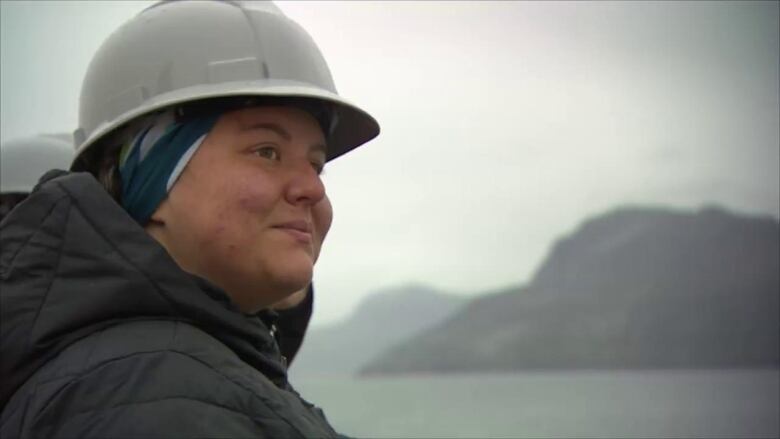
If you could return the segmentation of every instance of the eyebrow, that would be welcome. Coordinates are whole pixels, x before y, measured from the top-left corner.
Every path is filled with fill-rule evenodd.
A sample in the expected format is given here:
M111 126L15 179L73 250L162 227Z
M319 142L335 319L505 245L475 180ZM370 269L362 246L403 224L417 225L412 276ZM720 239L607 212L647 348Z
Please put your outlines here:
M279 125L274 123L270 123L258 122L244 127L243 130L248 131L258 129L263 129L268 130L274 132L287 141L291 141L292 137L289 132Z
M281 137L288 142L292 141L292 135L280 125L275 123L259 122L257 123L253 123L242 128L244 131L248 131L258 129L263 129L271 131L275 133ZM321 143L317 143L310 146L310 150L315 150L320 151L327 155L327 146Z

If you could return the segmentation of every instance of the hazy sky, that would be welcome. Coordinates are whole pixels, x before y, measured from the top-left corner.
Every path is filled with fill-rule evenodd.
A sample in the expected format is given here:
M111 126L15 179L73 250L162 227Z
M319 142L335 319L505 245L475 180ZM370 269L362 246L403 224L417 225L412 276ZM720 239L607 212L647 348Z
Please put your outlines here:
M324 178L335 209L335 220L316 270L317 302L314 324L329 322L345 314L369 291L409 282L420 282L461 294L475 294L528 280L556 238L570 231L586 217L626 203L675 206L690 209L713 203L743 212L780 216L780 179L778 2L417 2L281 2L279 7L310 32L328 61L340 93L370 111L383 125L380 138L328 165ZM72 131L77 123L77 105L81 81L92 54L111 31L151 2L1 2L1 141L42 132Z

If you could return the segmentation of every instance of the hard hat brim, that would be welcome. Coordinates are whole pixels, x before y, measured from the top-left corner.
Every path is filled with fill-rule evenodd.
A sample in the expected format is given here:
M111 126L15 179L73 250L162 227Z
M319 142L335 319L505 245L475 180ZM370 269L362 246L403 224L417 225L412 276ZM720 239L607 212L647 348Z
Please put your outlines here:
M311 98L330 103L336 113L337 122L328 139L327 161L332 160L352 150L376 137L380 131L379 123L367 112L336 94L307 83L286 80L270 79L261 80L237 81L214 84L201 84L175 90L157 95L135 105L134 109L104 122L91 131L89 138L81 140L79 130L74 134L77 147L74 169L82 156L90 153L97 141L114 130L144 115L185 103L211 99L243 96ZM145 94L143 89L134 94L140 101ZM110 114L110 109L106 108L106 114ZM122 99L128 99L125 94Z

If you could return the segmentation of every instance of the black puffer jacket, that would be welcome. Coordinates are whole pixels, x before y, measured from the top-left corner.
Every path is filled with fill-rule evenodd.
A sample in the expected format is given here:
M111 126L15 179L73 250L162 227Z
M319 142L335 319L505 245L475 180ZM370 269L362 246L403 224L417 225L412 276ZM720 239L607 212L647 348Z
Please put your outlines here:
M277 329L276 336L279 346L281 352L286 359L288 367L292 362L300 349L306 333L312 315L314 295L313 287L310 286L304 299L301 303L291 308L279 310L268 314L275 314L274 318L274 323Z
M241 314L218 288L179 269L171 257L118 206L89 174L65 174L45 182L0 224L0 293L1 403L0 437L337 437L320 410L304 401L289 385L278 346L260 317Z

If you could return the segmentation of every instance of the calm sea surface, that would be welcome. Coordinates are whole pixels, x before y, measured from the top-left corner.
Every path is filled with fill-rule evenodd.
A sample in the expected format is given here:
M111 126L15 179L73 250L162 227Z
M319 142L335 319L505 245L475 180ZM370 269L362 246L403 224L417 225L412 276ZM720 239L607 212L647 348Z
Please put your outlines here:
M340 378L317 379L293 378L293 382L304 397L323 408L331 423L344 434L360 437L414 438L431 437L643 437L747 438L747 437L780 437L780 370L765 370L707 371L536 372L509 374L480 374L358 379Z

